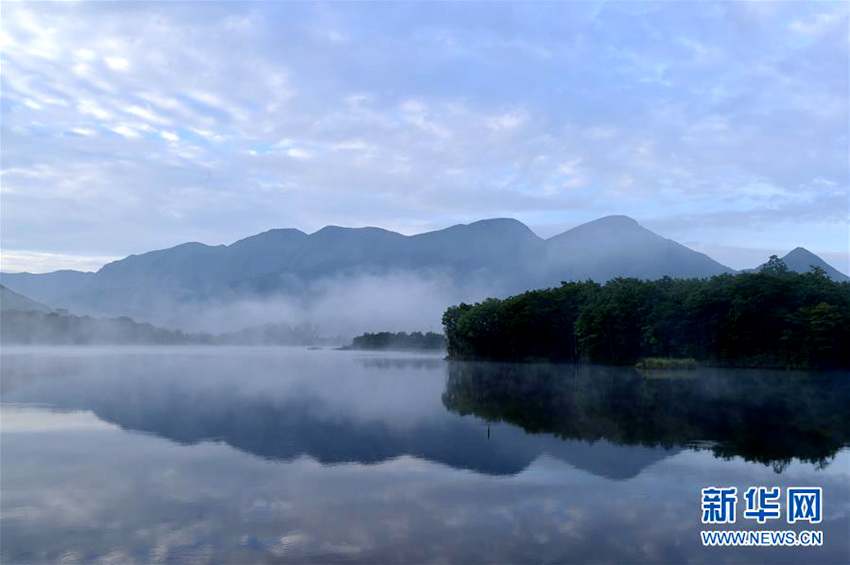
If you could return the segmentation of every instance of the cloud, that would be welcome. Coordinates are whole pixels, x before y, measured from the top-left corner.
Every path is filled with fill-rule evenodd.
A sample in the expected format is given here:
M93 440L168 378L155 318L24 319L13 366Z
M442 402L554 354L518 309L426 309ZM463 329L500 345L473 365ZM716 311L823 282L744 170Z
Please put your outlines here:
M84 271L95 271L105 264L121 257L66 255L62 254L21 251L12 251L4 250L0 259L0 269L5 272L27 272L40 273L63 269L68 269Z
M698 218L705 239L726 245L727 214L763 218L780 209L788 222L801 204L825 219L807 224L813 252L846 253L846 238L834 238L834 216L848 218L847 207L832 195L848 193L848 46L839 30L847 19L847 6L786 3L759 10L745 4L711 5L676 3L653 6L566 4L465 5L454 8L439 4L379 9L369 5L288 5L285 16L272 5L200 5L90 4L29 4L4 6L2 120L3 179L2 248L74 255L71 242L100 256L119 256L191 240L222 244L272 227L296 227L310 231L328 224L389 226L411 233L491 216L513 216L534 226L571 226L610 213L626 213L639 219ZM785 235L760 224L753 247L762 248ZM667 237L692 240L686 223L671 222Z
M400 106L401 113L405 120L423 131L434 135L441 138L446 138L452 136L451 131L438 122L433 118L433 114L421 100L404 100Z
M127 59L120 57L105 57L104 60L105 63L110 69L118 71L123 71L127 69L131 65Z
M297 159L308 159L312 157L311 153L303 149L297 148L290 148L285 151L287 156Z
M844 27L846 30L847 15L846 5L843 9L839 8L832 12L823 12L812 14L796 20L792 21L788 27L792 31L808 35L819 35L839 25L842 21L845 23Z
M509 131L514 130L520 127L526 122L527 118L524 113L516 111L518 112L508 112L485 119L485 125L492 130L497 132L502 131Z
M129 138L138 138L141 134L130 126L123 124L111 128L112 131L124 137Z

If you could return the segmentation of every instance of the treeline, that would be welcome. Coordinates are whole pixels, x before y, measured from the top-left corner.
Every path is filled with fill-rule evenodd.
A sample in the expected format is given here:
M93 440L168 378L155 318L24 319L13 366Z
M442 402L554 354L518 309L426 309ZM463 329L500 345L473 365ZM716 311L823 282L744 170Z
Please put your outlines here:
M626 365L648 357L693 358L712 365L805 368L850 368L850 283L833 282L820 268L804 274L791 272L775 255L759 272L685 280L667 278L649 281L618 277L603 285L594 282L564 283L558 288L532 291L502 300L490 299L474 305L462 304L449 308L442 317L450 358L513 361L582 361L605 364Z
M127 317L109 318L95 318L55 313L45 313L34 311L11 311L3 311L0 323L0 342L7 344L89 345L128 345L133 344L166 345L191 344L211 344L215 342L215 337L208 334L195 334L159 328L146 323L138 323Z
M315 328L308 325L292 326L282 323L250 327L239 331L219 334L185 332L156 327L150 324L137 322L128 317L108 318L95 318L56 312L22 311L8 310L3 312L0 321L0 342L7 344L30 345L247 345L265 346L286 345L326 345L334 341L320 336Z
M443 335L432 332L423 333L419 332L408 333L402 332L395 333L389 332L381 332L377 333L365 333L354 338L348 349L383 350L387 349L408 350L441 350L446 348L446 341Z

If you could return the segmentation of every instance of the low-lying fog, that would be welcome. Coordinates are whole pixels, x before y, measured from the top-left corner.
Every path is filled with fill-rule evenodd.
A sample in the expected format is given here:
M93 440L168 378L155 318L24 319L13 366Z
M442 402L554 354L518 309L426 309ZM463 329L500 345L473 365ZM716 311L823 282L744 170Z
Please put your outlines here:
M366 332L391 331L429 331L440 332L442 328L441 318L447 307L460 302L475 302L503 292L483 279L458 285L448 275L401 272L382 275L362 275L322 279L311 285L309 293L258 297L235 296L201 301L180 301L161 298L146 307L123 312L96 312L100 315L127 314L135 320L166 328L195 332L223 333L266 324L285 324L293 328L308 327L318 335L349 337Z

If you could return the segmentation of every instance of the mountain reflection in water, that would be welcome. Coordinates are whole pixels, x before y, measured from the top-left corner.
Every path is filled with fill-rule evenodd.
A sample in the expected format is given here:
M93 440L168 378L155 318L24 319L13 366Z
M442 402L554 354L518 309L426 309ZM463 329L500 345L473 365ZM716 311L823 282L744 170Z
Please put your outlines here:
M848 442L850 382L846 375L772 371L701 370L645 376L630 368L587 366L446 362L436 357L419 358L354 356L341 352L314 352L281 358L258 351L256 355L224 356L190 352L190 359L148 355L92 356L7 356L4 360L3 399L5 403L35 403L61 410L89 410L103 420L129 430L147 432L185 445L214 440L266 459L289 460L306 455L326 465L353 462L373 464L407 455L485 474L513 475L544 454L601 476L624 479L637 475L643 468L684 448L710 448L715 456L761 462L781 471L794 458L824 466Z
M99 418L128 430L150 433L185 445L215 440L264 459L287 461L306 455L323 464L363 463L376 464L407 455L492 476L518 474L544 453L597 475L617 479L632 478L648 465L676 452L665 448L623 447L601 442L592 447L583 441L564 441L549 435L529 435L514 426L505 425L489 431L487 423L450 414L441 403L447 363L438 357L422 358L350 358L345 352L316 353L314 363L307 357L287 357L285 364L273 356L238 357L239 367L232 358L193 355L191 362L142 355L116 358L9 358L4 366L3 397L6 403L46 405L58 410L91 411Z
M4 563L87 562L336 562L389 563L458 562L847 563L848 492L847 375L744 371L708 371L646 376L625 368L449 363L436 356L272 348L198 348L50 349L2 350L0 560ZM758 486L822 486L824 495L824 546L815 548L721 548L700 546L699 490L708 485Z

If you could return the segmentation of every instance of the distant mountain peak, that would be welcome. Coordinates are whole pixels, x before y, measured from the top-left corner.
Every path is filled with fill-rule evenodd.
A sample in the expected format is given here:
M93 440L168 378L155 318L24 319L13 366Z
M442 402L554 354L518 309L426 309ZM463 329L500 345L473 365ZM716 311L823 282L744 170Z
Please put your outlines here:
M262 242L276 242L293 240L294 241L307 238L307 234L297 229L291 228L274 228L261 233L243 238L232 243L227 247L234 248L238 248Z
M549 241L562 241L577 237L621 237L624 233L637 234L645 236L661 237L642 226L635 220L629 216L621 215L610 215L588 222L576 226L560 234L551 237Z
M511 218L492 218L488 219L484 219L467 224L461 224L452 227L477 231L481 231L491 233L513 233L526 235L530 234L537 238L536 234L527 226L518 220Z
M383 233L397 235L401 236L402 234L381 228L372 226L358 227L346 227L334 225L328 225L311 234L311 236L332 234L351 233Z
M699 278L732 271L727 267L720 264L709 257L663 237L642 226L635 219L622 215L612 215L582 224L547 240L548 260L562 280L581 280L588 279L603 281L622 276L651 279L667 276L686 278Z
M587 223L586 225L594 225L592 224L600 225L640 227L640 224L634 219L625 215L609 215Z
M183 243L169 248L148 252L149 253L155 253L163 251L171 251L179 249L181 250L202 249L207 249L217 247L223 247L223 245L217 245L217 246L205 244L197 241Z
M528 229L522 222L513 218L500 217L498 218L489 218L476 221L466 225L471 227L474 226L503 226L520 227Z
M818 267L824 270L829 277L837 281L850 281L850 277L833 267L817 255L802 247L797 247L781 258L782 260L791 271L805 273L811 271L813 267Z
M784 256L787 258L790 257L811 258L820 259L819 257L810 251L803 247L797 247Z
M268 236L303 236L308 235L301 230L294 228L273 228L252 236L248 236L248 238L242 238L244 239Z
M526 257L532 247L542 245L543 240L527 226L518 220L510 218L491 218L464 224L456 224L441 230L426 232L411 236L411 240L418 242L429 242L437 247L431 249L432 254L442 249L453 249L456 255L460 249L480 259L487 255L493 262L499 262L499 258L507 260L510 253L517 253L516 257ZM474 249L469 246L475 242Z
M310 234L311 236L323 233L327 233L338 232L348 230L354 228L346 228L341 226L333 225L327 225Z

